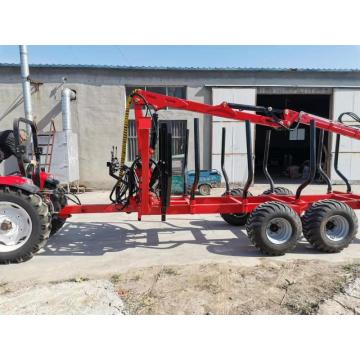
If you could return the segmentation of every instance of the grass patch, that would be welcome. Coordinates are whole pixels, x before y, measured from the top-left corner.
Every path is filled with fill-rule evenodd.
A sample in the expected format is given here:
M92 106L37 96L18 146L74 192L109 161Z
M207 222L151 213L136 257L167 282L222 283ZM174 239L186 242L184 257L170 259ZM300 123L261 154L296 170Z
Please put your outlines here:
M173 276L179 275L179 272L175 269L171 267L164 267L162 271L163 274Z
M6 286L8 285L8 282L1 282L0 285L0 295L2 295L7 294L11 292L10 289L9 290Z
M115 284L121 281L122 277L121 274L115 274L111 276L110 281Z
M79 277L75 278L71 278L66 281L67 282L72 282L79 283L83 282L91 280L90 279L86 277Z

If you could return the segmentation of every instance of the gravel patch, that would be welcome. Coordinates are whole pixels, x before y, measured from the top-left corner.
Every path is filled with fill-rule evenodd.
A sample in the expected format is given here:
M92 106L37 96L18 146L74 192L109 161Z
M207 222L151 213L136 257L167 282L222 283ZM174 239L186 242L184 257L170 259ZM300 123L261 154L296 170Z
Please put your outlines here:
M104 315L126 314L123 302L116 292L113 284L107 280L97 280L81 281L73 280L59 283L38 285L14 291L6 290L6 285L3 285L0 294L0 314L60 314L79 315L83 314Z
M325 315L360 315L360 278L356 278L354 281L347 285L341 293L335 295L333 298L326 301L319 306L318 314Z

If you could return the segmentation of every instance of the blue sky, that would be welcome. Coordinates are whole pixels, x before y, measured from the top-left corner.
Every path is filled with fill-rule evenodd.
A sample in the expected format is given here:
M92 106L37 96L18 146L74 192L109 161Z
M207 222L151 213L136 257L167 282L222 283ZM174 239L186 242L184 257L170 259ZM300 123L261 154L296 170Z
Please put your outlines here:
M142 46L138 45L134 46L79 46L75 45L63 46L29 46L29 53L30 63L37 64L83 64L106 65L147 66L212 67L256 67L329 68L360 69L360 46L233 46L198 46L194 45L186 46L162 46L156 45ZM19 63L19 56L17 46L0 46L0 63Z

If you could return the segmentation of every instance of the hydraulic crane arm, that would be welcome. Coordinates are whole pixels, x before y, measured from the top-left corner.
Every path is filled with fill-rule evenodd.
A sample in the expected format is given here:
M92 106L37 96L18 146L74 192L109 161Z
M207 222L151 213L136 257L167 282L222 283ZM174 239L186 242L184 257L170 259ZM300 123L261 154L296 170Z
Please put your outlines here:
M159 94L139 89L132 94L136 105L148 105L152 107L157 111L162 109L171 108L195 112L242 121L248 120L252 123L277 129L284 128L288 130L292 130L300 124L310 125L310 121L314 120L317 128L356 139L360 139L360 129L355 128L344 124L304 112L298 112L288 109L281 110L263 107L230 103L224 102L218 105L210 105L196 102ZM250 113L246 111L252 111L257 113Z
M117 181L110 196L111 204L76 205L66 206L58 215L63 218L75 213L112 212L137 212L139 221L143 215L162 215L162 220L166 220L166 214L195 214L199 213L242 214L249 214L261 204L274 201L280 202L289 206L300 215L310 207L314 202L328 199L343 202L355 209L360 209L360 196L352 193L348 179L338 170L338 159L340 135L360 140L360 130L342 123L342 117L348 115L355 121L360 122L360 118L352 113L342 113L336 122L310 114L286 109L282 110L257 106L237 104L224 102L218 105L210 105L163 95L139 89L134 91L128 99L125 114L121 162L112 154L111 160L108 164L110 173ZM169 108L201 113L246 122L245 135L247 150L248 176L241 195L230 193L224 164L225 154L225 128L223 128L222 137L221 165L227 188L225 196L195 198L195 192L200 169L198 119L194 118L194 150L195 176L190 195L185 184L182 197L171 197L172 153L171 131L163 123L158 130L158 111ZM310 125L309 157L310 169L308 176L298 188L295 195L276 194L273 183L268 172L267 177L270 183L270 192L255 197L248 193L254 174L250 123L266 126L272 129L294 130L301 124ZM335 171L347 184L347 193L332 191L330 180L321 167L321 160L324 130L337 134L336 139L334 166ZM135 122L138 145L137 156L130 167L125 164L127 129L131 104L134 104ZM328 192L324 195L301 195L302 190L314 179L317 170L328 184ZM184 161L186 169L188 136L188 132L185 141ZM323 130L319 132L319 147L317 153L316 140L316 128ZM270 131L268 131L266 143L267 153L270 145ZM156 148L158 149L158 162L154 154ZM267 164L268 153L264 158Z

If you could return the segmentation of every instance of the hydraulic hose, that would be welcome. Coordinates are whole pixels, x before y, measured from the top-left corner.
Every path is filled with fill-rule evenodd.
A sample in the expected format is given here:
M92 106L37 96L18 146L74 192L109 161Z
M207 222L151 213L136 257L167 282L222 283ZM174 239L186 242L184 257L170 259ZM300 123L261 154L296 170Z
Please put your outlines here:
M125 166L126 154L126 149L128 137L129 116L131 104L132 102L132 94L130 94L127 98L126 103L124 119L123 125L123 129L122 146L121 151L120 164L119 168L120 168L118 180L116 182L110 195L110 200L114 203L118 202L117 201L118 195L114 200L113 195L116 191L116 189L119 189L123 181L123 178L126 172L127 167Z
M127 206L128 203L131 196L135 195L139 191L138 181L135 169L140 163L139 158L136 158L132 165L129 167L125 165L126 157L126 150L128 138L129 116L131 106L134 96L140 97L144 102L151 117L152 116L150 108L145 98L141 95L136 93L135 89L127 98L124 118L123 127L123 134L122 141L121 154L119 166L119 175L116 182L110 195L110 199L113 203L117 203L123 205L122 209Z
M120 162L120 166L123 167L125 163L126 155L126 149L128 137L129 116L132 100L132 94L127 97L125 112L123 128L123 132L122 145Z

